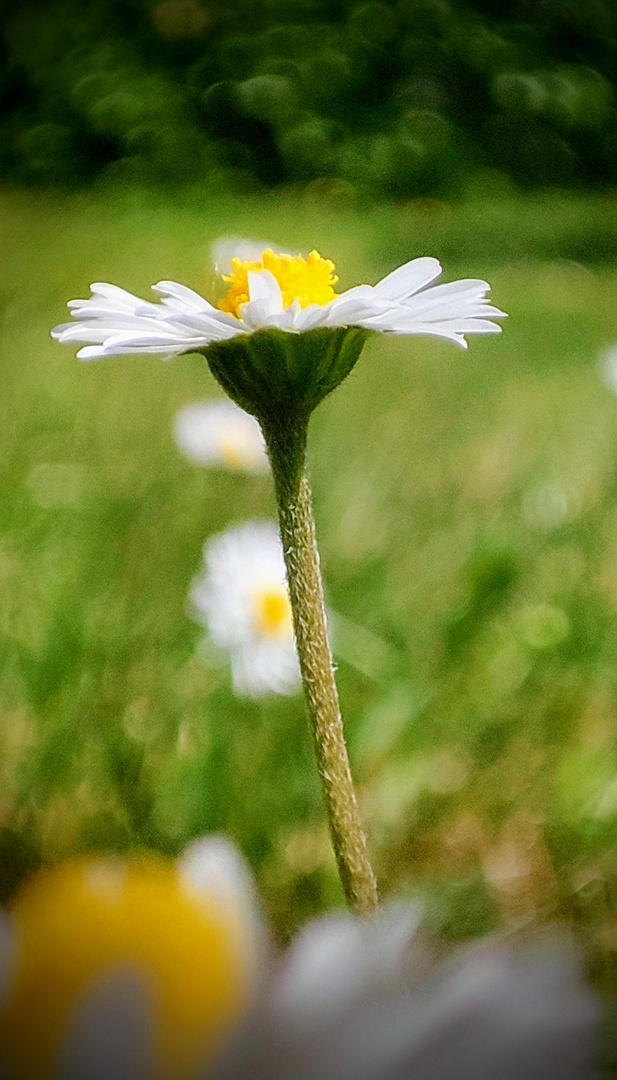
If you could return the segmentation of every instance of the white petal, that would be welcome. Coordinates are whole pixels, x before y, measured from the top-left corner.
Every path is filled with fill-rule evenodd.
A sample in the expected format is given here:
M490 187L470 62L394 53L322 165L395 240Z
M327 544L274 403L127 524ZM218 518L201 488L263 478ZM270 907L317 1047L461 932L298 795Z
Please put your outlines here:
M421 324L413 327L405 326L398 327L394 321L391 326L385 327L382 326L378 328L392 333L396 336L420 336L433 337L449 341L464 349L468 349L468 345L464 337L457 333L448 329L444 326ZM367 326L368 330L372 327Z
M241 308L242 319L250 331L261 329L267 325L270 313L267 301L261 300L243 304Z
M141 307L141 316L148 314L156 314L156 307L150 303L142 301L136 297L131 305L120 303L114 305L95 298L88 300L70 301L67 305L74 320L79 321L110 318L119 319L129 318L137 313Z
M291 1029L297 1033L330 1024L360 1001L376 999L382 989L395 993L401 988L404 957L419 925L419 910L415 905L400 904L385 910L373 924L344 914L326 916L310 923L295 940L285 959L272 995L272 1008L278 1022L287 1030Z
M283 641L269 640L250 640L241 648L235 649L231 654L231 661L234 690L239 696L257 699L273 694L290 696L300 690L300 672L293 637Z
M476 288L465 288L457 289L453 287L466 284L462 282L451 282L446 285L433 287L422 292L407 300L402 306L410 313L417 315L438 311L447 316L448 311L460 312L468 308L475 308L479 306L491 307L486 298L488 287L485 283L480 283L484 286L481 290ZM498 309L493 309L496 313Z
M218 274L223 275L231 275L232 267L232 259L237 258L245 262L261 262L264 250L269 249L276 250L276 246L267 241L260 242L250 241L240 237L233 236L220 238L212 245L211 252L212 262Z
M617 393L617 346L614 346L601 353L599 360L599 369L601 381L612 393Z
M70 301L68 305L76 322L61 324L52 331L52 336L63 343L79 342L87 346L78 352L79 359L92 360L120 354L159 354L166 357L204 347L213 341L224 340L248 330L240 321L216 309L192 290L172 282L161 282L153 288L166 298L160 303L147 302L115 286L104 283L93 283L93 297L89 300Z
M441 274L442 268L438 260L430 257L423 257L412 260L393 271L383 279L374 287L377 294L382 299L401 301L427 286Z
M134 348L120 343L115 345L104 344L100 345L89 345L79 350L76 355L79 360L93 360L122 355L161 355L166 358L188 351L185 343L172 346L161 344L148 348L144 347Z
M122 350L126 349L132 352L138 352L142 350L149 352L153 349L157 351L166 352L170 348L181 348L183 352L202 345L203 338L191 338L178 335L170 335L160 334L122 334L107 339L105 345L110 354L117 353L118 349Z
M265 318L264 325L270 327L276 328L288 331L295 330L296 315L293 308L291 307L285 310L268 314Z
M253 921L258 905L252 877L249 868L234 846L223 837L209 836L194 841L186 850L178 862L178 871L183 888L187 894L195 898L202 896L215 898L245 914Z
M115 970L99 980L84 996L80 1002L61 1051L60 1080L118 1080L145 1080L153 1074L155 1034L152 997L143 977L135 969L126 968Z
M159 311L162 317L173 317L177 315L195 316L196 315L209 316L218 323L241 328L241 323L233 316L223 312L216 308L204 298L186 286L170 281L162 281L152 286L152 290L163 296L162 306L154 305L155 310Z
M0 911L0 1009L9 994L17 957L18 945L8 916Z
M51 336L60 343L63 344L75 342L93 344L102 344L108 336L108 331L102 327L92 326L85 326L82 324L72 323L74 324L63 324L54 328L51 332Z
M343 294L341 298L331 303L326 318L327 325L334 326L362 326L366 320L375 318L381 314L386 314L392 310L392 305L378 302L372 294L366 297L360 296L356 297Z
M241 321L223 312L212 309L211 312L180 313L166 317L173 326L185 326L196 330L205 332L216 331L217 335L231 337L237 334L246 332L246 328Z
M299 312L294 319L294 329L299 332L310 330L325 324L327 319L328 306L324 306L311 304Z
M372 319L366 320L364 324L365 328L394 334L400 336L423 336L443 338L463 347L467 349L467 344L464 338L453 328L449 327L447 323L424 323L409 319L395 312Z
M283 300L279 283L270 271L265 270L261 271L249 271L247 275L250 302L265 302L269 314L273 314L283 310Z
M101 282L93 282L90 286L93 296L100 297L114 305L114 307L118 306L124 303L129 307L138 299L135 295L120 287L109 283Z
M151 286L152 291L162 296L167 300L173 300L184 310L191 311L193 310L198 311L211 309L211 304L193 290L186 286L167 280L163 280Z
M461 317L444 322L443 327L456 333L467 334L479 333L484 334L492 334L501 333L502 327L489 320L475 317L471 318Z
M250 869L235 846L221 836L211 835L195 840L183 853L177 863L178 873L181 886L186 895L198 904L202 902L207 910L213 902L218 905L224 914L227 926L232 930L237 943L237 951L246 988L252 990L260 980L260 973L264 963L267 941L267 937L258 897Z

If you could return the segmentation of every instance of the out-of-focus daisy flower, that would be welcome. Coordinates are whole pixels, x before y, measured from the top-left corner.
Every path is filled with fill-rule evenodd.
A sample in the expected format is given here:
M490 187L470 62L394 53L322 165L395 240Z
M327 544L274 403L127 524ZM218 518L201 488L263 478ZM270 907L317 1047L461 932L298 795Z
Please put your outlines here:
M196 403L186 406L176 416L174 426L176 442L181 450L191 462L198 465L226 467L233 470L260 474L269 472L269 465L264 441L259 425L256 420L230 401Z
M13 1080L152 1080L157 1077L173 1080L192 1076L217 1053L254 999L261 942L249 875L232 847L218 837L193 844L177 865L149 856L137 861L83 859L38 873L19 893L8 916L0 944L2 995L0 1002L0 1074Z
M265 328L297 333L316 329L353 327L402 335L425 335L443 338L466 348L465 334L497 333L500 328L492 320L505 314L487 302L488 284L480 279L462 280L435 286L442 269L437 259L426 257L415 259L396 269L375 286L360 285L339 294L334 291L338 280L333 262L312 250L307 258L264 250L259 260L233 258L231 274L224 276L229 291L217 308L187 286L164 280L151 287L162 298L160 303L147 302L112 284L93 283L91 299L68 302L73 321L56 327L51 333L61 343L83 343L77 355L87 361L120 354L148 353L169 356L191 351Z
M232 850L220 840L202 840L175 867L150 860L137 865L84 861L40 874L19 895L10 914L10 948L0 941L0 974L6 997L0 1001L0 1069L7 1080L330 1080L578 1080L590 1080L600 1011L569 949L558 941L503 945L493 942L475 944L441 960L419 930L417 910L409 904L387 909L372 921L339 914L310 923L284 954L274 957L266 945L248 880Z
M205 573L192 584L191 596L196 618L206 626L213 644L229 653L234 691L238 694L257 698L271 692L285 695L295 693L301 684L293 633L292 620L282 548L276 527L271 522L250 522L213 538L206 545L204 551Z
M273 246L267 241L252 241L239 236L224 236L217 239L212 246L211 251L212 264L219 275L228 275L232 273L232 265L234 258L246 262L258 262L264 250Z
M600 371L600 376L605 386L615 394L617 394L617 346L613 346L601 354L599 363Z
M585 987L576 961L564 942L540 940L533 945L501 945L494 941L471 945L449 959L440 961L419 932L413 911L404 906L384 911L379 919L366 923L349 916L328 917L309 925L274 969L248 1022L237 1036L221 1063L209 1080L414 1080L600 1080L593 1063L600 1011L590 991Z

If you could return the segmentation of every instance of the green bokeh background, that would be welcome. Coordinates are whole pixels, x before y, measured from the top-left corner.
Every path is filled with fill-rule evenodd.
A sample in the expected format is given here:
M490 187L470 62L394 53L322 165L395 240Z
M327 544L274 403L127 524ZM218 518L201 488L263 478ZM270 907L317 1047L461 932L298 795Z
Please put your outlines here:
M277 0L20 0L0 0L0 174L30 182L79 182L103 175L183 183L188 179L231 184L242 190L275 184L336 181L343 189L374 197L459 196L480 183L499 188L553 185L606 187L617 180L617 8L612 0L542 0Z
M173 855L204 831L222 831L238 843L256 873L268 917L283 941L310 915L343 903L327 836L302 697L251 702L233 697L227 665L206 647L186 605L207 538L234 524L275 515L270 479L193 468L180 455L171 436L174 416L183 405L220 395L201 357L120 359L85 366L48 338L70 297L85 296L91 280L113 281L145 296L151 283L169 277L216 297L210 245L222 235L266 240L286 251L318 250L335 260L342 288L377 279L410 257L431 254L443 260L447 278L485 276L508 319L502 337L472 338L467 354L438 341L374 337L348 380L313 416L310 459L317 525L351 758L382 894L422 897L428 921L453 940L528 924L565 921L581 935L598 985L617 991L617 400L602 378L602 358L617 340L617 221L614 80L617 34L614 5L453 3L312 3L217 6L190 0L77 5L68 2L4 9L0 221L3 235L0 499L0 901L36 866L82 852L156 850Z

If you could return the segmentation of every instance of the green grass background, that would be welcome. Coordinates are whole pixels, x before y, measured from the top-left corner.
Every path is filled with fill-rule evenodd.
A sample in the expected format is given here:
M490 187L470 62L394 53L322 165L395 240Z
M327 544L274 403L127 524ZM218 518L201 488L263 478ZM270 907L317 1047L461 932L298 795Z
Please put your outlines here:
M508 319L501 337L471 339L468 353L432 341L374 338L349 379L319 409L312 423L311 466L317 524L352 761L383 895L422 895L429 919L455 939L501 927L559 919L575 924L588 943L600 982L611 988L617 951L617 731L615 657L617 621L617 401L599 379L599 355L617 341L617 202L561 196L470 201L461 208L423 200L386 208L356 206L344 188L228 200L196 190L174 195L130 189L103 189L69 196L5 191L0 197L3 238L0 503L0 899L34 866L79 852L151 848L174 854L201 832L221 830L237 842L256 872L268 915L283 938L312 913L342 902L326 831L301 697L244 702L232 696L227 667L198 646L203 632L188 617L186 598L208 537L230 525L274 515L270 479L195 469L177 452L170 429L181 405L220 395L202 358L125 358L87 365L48 338L69 298L87 295L89 282L108 279L145 295L151 282L170 277L213 295L210 245L219 235L241 235L297 250L315 247L336 261L342 287L377 279L403 260L427 253L443 258L447 278L485 275Z

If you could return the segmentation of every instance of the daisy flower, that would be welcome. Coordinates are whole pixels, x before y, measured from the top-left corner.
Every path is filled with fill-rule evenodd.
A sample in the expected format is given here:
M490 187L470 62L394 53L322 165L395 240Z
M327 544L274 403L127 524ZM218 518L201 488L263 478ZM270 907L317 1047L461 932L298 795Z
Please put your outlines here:
M197 403L186 406L176 416L174 426L175 439L179 448L193 464L209 466L220 466L234 470L259 474L268 473L269 465L264 441L259 425L256 420L230 401Z
M328 1080L569 1080L594 1080L600 1010L566 941L520 942L478 941L445 958L420 929L418 908L408 903L390 907L377 919L365 920L339 913L309 923L285 951L275 955L260 917L248 872L230 844L217 837L196 841L176 864L147 856L138 861L85 859L42 871L26 883L14 901L0 940L0 1071L7 1080Z
M229 653L234 691L239 695L258 698L270 692L286 695L293 694L299 688L300 676L293 634L291 609L286 582L286 572L281 543L275 525L269 522L251 522L212 538L206 545L204 551L205 572L192 586L191 597L196 619L207 627L212 643Z
M442 270L439 260L428 257L416 258L393 271L375 286L360 285L339 294L334 290L338 280L333 262L313 250L306 259L299 255L281 254L265 248L259 260L232 259L231 273L223 276L229 290L217 308L187 286L164 280L151 287L161 299L160 303L147 302L115 285L94 282L90 299L69 301L72 320L53 329L52 336L62 343L82 343L77 357L88 361L121 354L144 353L172 356L268 328L296 334L319 328L353 327L394 334L431 336L445 339L466 348L465 334L497 333L500 327L491 320L505 315L487 302L488 283L473 278L435 286Z
M607 388L615 394L617 394L617 346L614 346L601 354L599 363L601 380Z
M146 301L113 284L93 283L89 300L71 300L68 305L73 321L57 326L51 335L61 343L81 343L77 356L86 361L123 354L157 354L168 358L188 352L203 352L215 377L232 400L263 422L281 411L305 416L348 375L356 362L370 332L442 338L466 349L466 334L497 334L503 313L488 302L489 285L483 280L469 279L436 285L442 269L438 259L427 257L415 258L392 272L376 285L359 285L339 294L334 263L313 249L306 258L265 248L259 258L231 258L231 273L221 275L228 291L216 306L185 285L163 280L151 287L161 302Z
M202 1062L216 1056L253 1001L261 961L256 952L262 945L250 874L232 847L219 837L196 841L176 864L148 854L137 860L83 858L41 871L24 885L1 924L0 949L0 1072L4 1080L181 1080L199 1075Z

